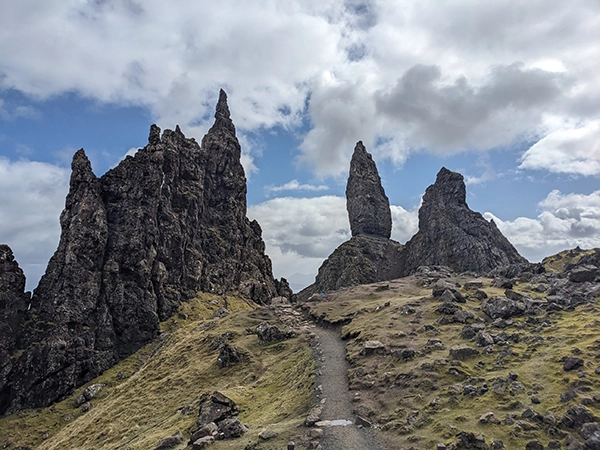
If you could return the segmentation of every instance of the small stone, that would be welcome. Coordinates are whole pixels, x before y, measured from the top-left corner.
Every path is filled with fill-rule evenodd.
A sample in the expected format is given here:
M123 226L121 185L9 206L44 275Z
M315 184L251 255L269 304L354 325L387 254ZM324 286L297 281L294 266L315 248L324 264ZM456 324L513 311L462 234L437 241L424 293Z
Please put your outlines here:
M526 445L525 449L528 450L544 450L544 447L542 443L538 440L530 440Z
M155 448L155 450L164 450L169 449L175 447L184 442L184 438L183 434L179 431L178 431L172 435L162 438L159 442Z
M316 424L320 419L323 409L323 408L319 406L311 409L304 422L304 423L306 427L310 427Z
M275 432L271 430L265 430L259 434L259 438L266 441L267 440L277 437L278 434Z
M203 449L207 447L215 442L215 438L212 436L207 436L200 438L192 443L192 450L199 450Z

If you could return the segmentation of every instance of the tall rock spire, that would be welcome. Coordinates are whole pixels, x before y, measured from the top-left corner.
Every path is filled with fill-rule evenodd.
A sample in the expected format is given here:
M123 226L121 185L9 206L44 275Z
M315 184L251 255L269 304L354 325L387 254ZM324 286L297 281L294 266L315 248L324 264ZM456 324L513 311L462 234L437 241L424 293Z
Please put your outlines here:
M380 177L375 163L361 141L356 144L350 165L350 171L346 191L347 208L352 236L357 236L363 234L386 238L390 238L392 225L391 212L388 199L382 186Z

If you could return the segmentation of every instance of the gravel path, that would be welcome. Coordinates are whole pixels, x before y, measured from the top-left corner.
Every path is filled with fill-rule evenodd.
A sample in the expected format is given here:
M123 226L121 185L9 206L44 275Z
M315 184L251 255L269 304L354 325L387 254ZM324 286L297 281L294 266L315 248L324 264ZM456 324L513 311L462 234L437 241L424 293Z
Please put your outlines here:
M377 441L373 430L362 429L354 425L355 417L352 412L353 408L347 380L348 363L345 357L345 345L340 336L340 328L325 328L317 325L313 330L317 336L319 341L318 348L318 368L317 385L322 385L322 392L319 396L320 399L324 398L322 420L348 420L352 424L344 426L329 426L323 428L324 433L321 444L325 450L384 450Z

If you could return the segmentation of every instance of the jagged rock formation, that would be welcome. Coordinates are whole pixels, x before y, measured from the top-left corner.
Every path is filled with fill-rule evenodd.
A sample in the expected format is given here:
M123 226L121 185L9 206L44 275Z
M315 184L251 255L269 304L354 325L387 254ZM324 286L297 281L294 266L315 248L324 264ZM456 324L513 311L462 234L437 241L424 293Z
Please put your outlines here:
M0 381L3 374L10 370L10 361L9 356L16 345L17 333L21 326L26 314L30 299L30 294L24 292L26 280L22 270L16 262L12 251L8 245L0 245ZM6 407L5 392L8 389L0 384L0 410Z
M0 414L26 407L44 406L68 394L76 387L92 379L154 338L159 331L159 322L171 316L182 302L194 297L198 291L221 293L235 291L259 303L267 303L277 295L290 296L287 282L273 280L270 258L265 255L260 225L246 218L246 180L240 160L240 147L228 109L225 92L221 91L213 125L199 146L194 139L187 139L179 129L161 131L155 124L151 127L148 145L98 179L82 149L73 158L69 193L60 219L62 231L59 246L34 293L27 318L30 324L14 334L13 357L0 375ZM23 308L23 285L14 269L14 294L6 290L12 301L10 311L0 303L17 320ZM10 266L12 259L2 254L2 264Z
M323 263L319 269L314 284L305 289L311 292L324 292L350 286L397 278L401 276L401 269L399 257L403 246L394 240L371 236L361 235L353 237L348 241L340 245Z
M382 185L375 163L361 141L356 144L350 165L350 171L346 191L347 208L352 236L356 236L364 234L381 237L389 239L391 235L392 223L389 202Z
M413 272L420 266L432 266L436 265L447 266L457 272L466 272L487 273L496 268L515 264L528 263L500 232L493 221L489 222L480 214L470 210L466 202L466 187L461 174L442 168L437 175L436 182L427 188L419 214L419 230L405 246L402 257L402 274L407 275Z
M348 212L352 235L351 239L341 245L327 258L319 269L314 283L298 293L298 299L304 300L314 293L340 289L348 286L392 279L401 276L400 253L403 245L390 239L392 223L389 202L382 185L375 163L360 140L356 145L352 158L346 191Z

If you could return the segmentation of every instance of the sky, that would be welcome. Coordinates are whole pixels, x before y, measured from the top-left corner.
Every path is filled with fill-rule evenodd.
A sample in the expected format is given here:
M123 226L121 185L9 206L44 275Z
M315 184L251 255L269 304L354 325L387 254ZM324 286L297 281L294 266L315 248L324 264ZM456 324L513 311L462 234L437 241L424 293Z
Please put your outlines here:
M563 249L600 247L600 5L597 0L500 0L490 1L460 0L285 0L158 1L154 0L2 0L0 18L0 242L10 245L28 280L27 289L34 289L59 241L59 218L67 194L71 158L77 149L84 148L98 177L146 143L151 123L173 130L179 124L185 135L200 141L212 122L219 88L226 90L243 153L242 159L248 181L248 217L259 221L276 277L287 277L295 291L312 282L322 261L350 235L344 195L351 155L357 140L362 140L376 162L392 207L393 238L404 244L417 230L417 213L422 195L442 166L465 175L468 206L492 220L524 256L534 263Z

